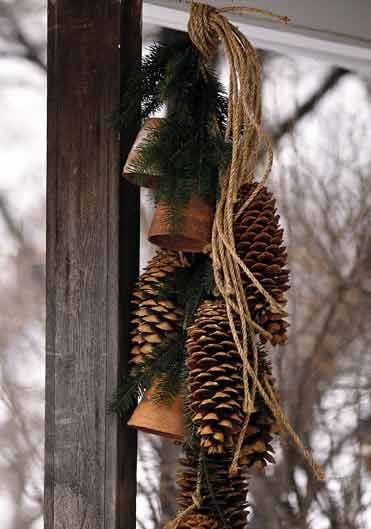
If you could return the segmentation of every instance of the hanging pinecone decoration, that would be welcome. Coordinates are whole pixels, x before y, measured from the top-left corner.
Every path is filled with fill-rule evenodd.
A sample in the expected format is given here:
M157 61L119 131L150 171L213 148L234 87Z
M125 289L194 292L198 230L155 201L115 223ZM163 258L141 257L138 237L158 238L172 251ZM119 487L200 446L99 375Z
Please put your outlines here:
M247 478L241 474L234 476L229 476L229 467L231 463L231 453L226 456L207 456L204 461L204 470L201 477L201 494L202 500L197 512L201 514L219 519L221 528L226 526L232 529L241 529L246 526L249 506L247 501L248 487ZM186 447L183 457L179 460L180 466L177 476L177 483L179 490L177 501L180 508L185 509L193 504L193 495L196 489L199 469L197 451Z
M279 217L276 213L276 202L271 192L264 187L241 214L236 218L234 224L234 232L236 249L239 256L268 293L283 307L287 302L285 293L289 288L289 271L287 267L287 253L283 241L283 230L279 225ZM284 318L287 314L278 314L271 311L267 301L251 282L247 275L242 272L242 278L246 291L248 304L253 320L272 335L271 341L272 345L285 344L287 340L287 329L289 325ZM258 185L254 183L244 185L240 188L235 211L237 213ZM265 337L261 336L262 342L266 341Z
M188 337L186 341L188 377L188 390L192 415L192 420L196 427L201 446L210 454L222 454L229 448L233 447L233 436L239 433L242 424L244 415L242 409L244 388L242 383L241 360L232 337L224 303L216 301L205 301L198 309L194 322L188 329Z
M218 524L216 520L207 516L199 514L196 514L185 517L178 525L178 529L218 529Z
M132 295L132 302L134 306L132 323L134 327L132 331L132 345L130 363L135 364L143 362L145 355L151 355L155 347L165 339L171 340L172 336L176 335L182 320L183 311L169 299L158 299L159 293L163 285L164 280L177 269L185 266L177 252L161 250L154 256L141 276Z

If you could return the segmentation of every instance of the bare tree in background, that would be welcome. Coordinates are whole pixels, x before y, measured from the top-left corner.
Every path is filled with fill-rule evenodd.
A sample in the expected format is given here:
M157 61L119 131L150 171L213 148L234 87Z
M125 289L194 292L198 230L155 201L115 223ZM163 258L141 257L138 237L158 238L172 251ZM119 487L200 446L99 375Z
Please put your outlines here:
M310 135L303 127L289 138L278 152L278 162L275 176L284 220L287 228L292 278L290 298L291 332L288 346L273 352L281 397L294 428L320 461L326 473L326 482L315 482L304 460L288 439L284 443L279 463L265 474L254 475L252 481L253 498L256 508L250 527L262 529L275 527L304 529L317 526L338 529L365 529L371 527L369 500L371 485L367 447L371 445L370 391L371 387L371 335L369 325L371 313L371 158L368 146L371 140L368 123L371 115L371 103L364 94L362 113L354 113L339 98L330 108L318 108L312 118L316 123L317 135L308 142ZM307 131L314 124L308 120Z
M0 58L17 58L27 60L45 72L46 70L46 29L45 25L46 15L46 2L43 0L0 0Z
M2 302L2 316L0 320L0 483L1 497L8 497L13 512L9 529L29 529L42 515L43 496L42 481L43 441L43 334L44 322L43 295L43 264L44 256L23 239L19 231L19 238L12 231L12 225L6 225L9 229L10 239L14 253L6 259L2 256L2 280L0 284L0 298ZM4 201L1 197L0 210L4 218L12 219ZM39 223L42 214L34 216L30 215L27 221ZM41 213L43 204L39 204Z

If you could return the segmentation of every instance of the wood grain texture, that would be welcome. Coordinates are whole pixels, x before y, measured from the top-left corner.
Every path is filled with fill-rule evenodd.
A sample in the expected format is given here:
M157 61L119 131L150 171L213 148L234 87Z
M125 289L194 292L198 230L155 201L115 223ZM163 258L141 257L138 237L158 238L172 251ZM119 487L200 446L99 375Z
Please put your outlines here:
M120 334L121 351L119 371L121 376L125 374L128 364L130 345L128 338L130 317L128 300L138 274L139 264L139 246L140 220L139 216L140 198L139 188L121 177L120 184L121 189L120 222ZM136 509L136 504L134 500L136 493L137 435L135 430L127 428L124 423L120 421L118 435L119 439L117 463L118 467L119 483L116 500L116 527L122 529L135 527ZM121 64L122 84L124 84L134 69L140 66L142 47L142 40L138 39L138 35L142 35L142 0L131 0L125 2L121 14ZM121 150L120 173L138 131L137 128L126 127L121 136ZM125 105L125 101L121 99L121 105Z
M120 97L120 83L140 59L141 43L141 5L139 0L92 2L88 0L49 0L48 93L47 258L46 421L45 488L45 529L135 529L136 457L136 437L106 412L106 406L120 375L125 372L128 346L128 297L138 270L139 246L139 192L126 182L121 185L120 165L136 134L136 127L126 131L122 139L109 127L109 117L118 105ZM126 47L127 33L131 36L130 50Z

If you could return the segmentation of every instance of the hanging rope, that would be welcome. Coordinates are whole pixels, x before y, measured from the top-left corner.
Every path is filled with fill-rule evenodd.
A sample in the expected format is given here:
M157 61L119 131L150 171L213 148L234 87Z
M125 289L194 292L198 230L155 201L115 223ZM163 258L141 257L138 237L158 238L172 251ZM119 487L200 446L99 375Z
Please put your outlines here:
M233 228L234 220L248 207L264 186L272 168L273 152L271 143L261 126L261 70L256 51L246 37L221 14L228 12L248 12L270 17L285 23L290 19L259 8L231 6L218 9L201 3L192 3L188 28L189 36L207 63L216 53L220 42L223 44L230 68L229 99L226 139L232 143L232 157L229 169L220 179L220 196L213 225L211 251L216 285L225 302L231 331L243 364L244 396L243 408L245 413L245 420L237 441L230 470L232 475L238 471L238 461L249 421L254 408L255 397L257 390L280 425L286 429L293 441L301 450L315 477L320 480L324 480L324 474L289 422L277 400L273 389L266 376L261 382L258 377L258 356L255 331L270 337L251 317L241 279L241 273L246 274L252 283L268 302L271 311L279 314L284 313L283 309L265 289L239 257L236 252ZM265 161L263 174L257 187L237 213L234 210L240 185L253 182L258 162L258 153L262 146L265 152ZM198 509L202 502L201 487L201 474L199 473L195 492L192 497L192 504L166 525L164 529L177 529L181 521ZM253 365L249 363L248 354L252 349L253 355ZM249 376L253 382L250 388Z
M216 285L225 302L229 322L232 334L243 364L244 398L243 407L245 415L245 420L236 445L229 473L234 474L238 471L238 462L250 416L254 409L255 396L258 391L278 422L285 427L294 442L301 450L315 477L320 480L324 479L323 471L316 463L288 421L274 395L274 391L267 379L261 382L258 377L258 356L255 332L257 326L251 316L241 278L242 273L248 276L251 282L267 301L272 312L283 314L284 310L263 287L253 274L237 255L235 244L233 226L236 216L235 207L238 191L242 184L252 182L257 168L259 150L263 148L265 155L263 174L258 185L241 209L237 213L237 217L252 202L264 186L272 168L273 152L271 142L261 126L261 69L255 48L251 44L236 26L232 25L222 13L235 11L256 13L274 18L286 23L289 19L258 8L230 6L219 9L200 3L192 3L188 28L189 36L207 63L216 53L219 43L223 45L229 64L229 103L226 133L226 140L232 144L232 155L229 170L220 178L220 198L218 202L213 226L211 250ZM250 350L253 354L253 361L251 366L248 357Z

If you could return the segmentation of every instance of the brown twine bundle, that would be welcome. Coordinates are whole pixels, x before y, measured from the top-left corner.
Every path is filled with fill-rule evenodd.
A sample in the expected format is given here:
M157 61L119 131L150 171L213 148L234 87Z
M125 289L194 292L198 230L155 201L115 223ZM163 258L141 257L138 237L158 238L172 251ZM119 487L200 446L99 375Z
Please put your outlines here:
M265 162L263 174L257 187L248 200L237 213L237 218L259 193L265 184L271 170L273 159L273 152L271 143L261 126L261 69L255 49L243 34L223 16L222 12L235 11L245 11L254 12L273 17L283 22L287 22L288 18L255 8L231 6L220 9L198 3L192 3L188 28L189 36L207 62L215 53L220 41L223 44L230 68L229 105L226 138L232 145L232 157L229 169L222 177L220 183L220 198L217 206L212 235L212 256L215 280L218 289L225 302L232 334L243 363L244 395L244 410L246 418L236 445L233 461L230 470L232 474L237 472L240 452L254 404L256 391L258 391L276 418L286 429L294 442L302 451L315 477L320 480L325 479L322 470L315 462L288 421L276 400L268 380L259 381L257 374L257 352L255 330L263 332L252 319L241 279L241 273L246 274L252 283L268 302L272 311L278 313L284 311L263 287L253 274L237 255L234 237L233 224L236 216L234 211L238 190L242 184L253 180L258 162L259 149L263 147L265 154ZM254 361L252 366L248 360L248 349L252 349ZM241 328L241 333L237 333L237 328ZM250 388L249 375L252 381Z
M258 361L255 330L270 337L251 317L241 279L241 273L246 274L252 283L268 302L272 312L280 313L284 311L264 288L236 253L233 226L233 222L254 199L264 186L271 170L273 161L273 151L271 143L261 126L261 69L255 48L251 44L236 26L232 25L222 13L235 11L242 12L251 12L271 17L285 23L290 19L259 8L231 6L219 9L200 3L192 3L188 28L189 36L207 63L215 55L220 41L223 45L230 66L229 83L229 102L226 138L232 145L232 157L229 169L220 179L220 196L213 225L211 251L215 278L218 291L225 301L229 323L233 337L243 363L244 397L245 420L236 445L230 473L235 474L238 470L238 460L254 404L257 390L275 417L289 433L293 441L301 450L315 477L319 480L324 480L324 474L289 422L275 397L273 389L267 379L260 381L257 373ZM258 162L258 154L261 147L265 150L265 161L263 173L258 185L241 209L235 215L234 208L237 201L237 194L241 184L253 181ZM202 501L199 485L193 496L193 504L166 525L164 529L176 529L183 518L198 507ZM253 366L248 359L248 351L252 349L253 355ZM252 381L251 388L249 384L249 375Z

